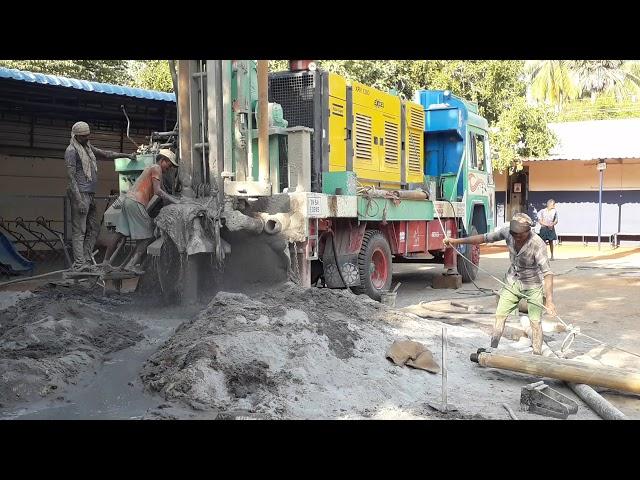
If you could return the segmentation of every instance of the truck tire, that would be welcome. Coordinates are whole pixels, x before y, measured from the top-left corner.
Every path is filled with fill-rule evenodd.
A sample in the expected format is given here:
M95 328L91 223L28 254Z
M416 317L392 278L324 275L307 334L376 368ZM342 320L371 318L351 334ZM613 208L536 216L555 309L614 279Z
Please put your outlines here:
M459 245L458 251L471 260L471 263L459 256L457 260L457 269L462 278L463 283L469 283L476 279L477 275L480 258L480 249L479 245ZM478 235L478 230L473 224L470 229L471 236Z
M378 230L366 230L358 257L358 268L360 277L361 285L353 288L354 293L361 294L366 294L371 298L380 302L381 292L388 291L391 285L392 279L392 257L390 247L386 238L382 232Z

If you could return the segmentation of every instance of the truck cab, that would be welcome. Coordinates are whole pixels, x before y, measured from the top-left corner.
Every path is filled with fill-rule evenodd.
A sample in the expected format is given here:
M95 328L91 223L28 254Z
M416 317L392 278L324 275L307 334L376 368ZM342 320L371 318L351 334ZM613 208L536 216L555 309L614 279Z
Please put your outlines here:
M436 199L448 202L462 202L464 208L460 228L463 236L486 233L494 229L495 221L495 187L490 152L488 129L488 121L479 115L477 104L458 97L446 90L418 90L413 100L425 109L425 179ZM473 257L476 270L479 259L479 247L461 246L461 253ZM466 272L470 267L461 262L462 267L461 272L465 281L475 278L475 272Z

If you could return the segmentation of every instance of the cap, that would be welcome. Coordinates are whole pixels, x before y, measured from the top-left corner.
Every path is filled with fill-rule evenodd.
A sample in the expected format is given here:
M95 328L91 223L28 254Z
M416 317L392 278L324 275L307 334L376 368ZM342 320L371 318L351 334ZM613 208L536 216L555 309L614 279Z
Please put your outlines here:
M179 167L178 163L176 162L176 158L175 153L168 149L161 149L158 154L158 156L161 156L168 159L175 167Z

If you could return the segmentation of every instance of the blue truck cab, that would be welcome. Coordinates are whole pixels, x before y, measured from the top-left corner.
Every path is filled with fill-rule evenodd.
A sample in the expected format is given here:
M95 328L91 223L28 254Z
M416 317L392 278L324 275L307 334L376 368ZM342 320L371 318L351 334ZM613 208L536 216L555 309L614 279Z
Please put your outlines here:
M425 111L425 177L431 191L436 193L436 200L464 203L465 211L462 220L465 234L485 233L493 230L495 223L495 186L489 148L488 121L479 115L477 104L458 97L446 90L420 90L415 93L414 102L422 105Z

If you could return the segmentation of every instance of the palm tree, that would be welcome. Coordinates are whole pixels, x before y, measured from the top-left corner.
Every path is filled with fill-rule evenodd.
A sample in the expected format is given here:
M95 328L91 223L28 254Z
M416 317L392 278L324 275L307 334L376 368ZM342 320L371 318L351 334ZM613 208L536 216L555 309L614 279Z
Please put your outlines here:
M575 98L579 95L579 90L576 77L571 68L571 61L561 60L539 60L535 61L527 61L525 65L525 78L530 88L529 92L533 98L540 102L550 103L555 106L556 111L560 110L564 102Z
M627 62L620 60L581 60L572 62L572 68L578 76L578 81L583 93L589 93L593 104L595 102L597 95L606 92L611 91L615 94L616 99L620 100L627 94L637 92L640 88L640 78L627 66Z

